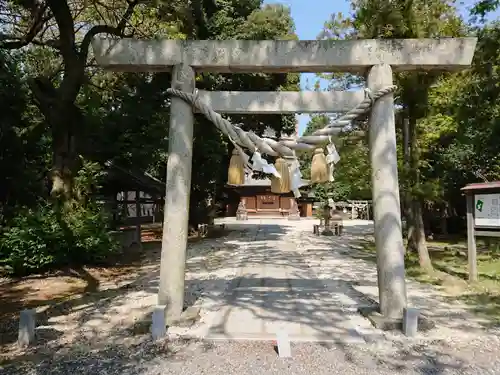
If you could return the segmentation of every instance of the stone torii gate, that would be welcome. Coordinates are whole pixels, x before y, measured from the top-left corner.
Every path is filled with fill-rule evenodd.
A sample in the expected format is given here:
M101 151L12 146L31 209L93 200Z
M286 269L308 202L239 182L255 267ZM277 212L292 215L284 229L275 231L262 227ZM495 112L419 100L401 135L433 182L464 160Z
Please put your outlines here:
M470 66L476 45L476 38L324 41L257 41L237 40L215 41L147 40L95 38L92 43L95 57L99 65L109 70L142 72L173 71L172 88L191 94L195 91L195 72L233 73L335 72L367 73L367 87L373 91L393 86L392 72L419 70L456 71ZM401 321L407 302L398 176L393 96L392 92L373 102L369 123L369 141L372 170L373 200L380 312L387 319ZM185 263L193 146L193 105L173 95L171 102L164 222L158 302L159 313L156 318L171 325L181 318L184 294ZM201 91L196 95L216 112L225 113L290 113L345 112L359 104L366 97L364 92L217 92Z

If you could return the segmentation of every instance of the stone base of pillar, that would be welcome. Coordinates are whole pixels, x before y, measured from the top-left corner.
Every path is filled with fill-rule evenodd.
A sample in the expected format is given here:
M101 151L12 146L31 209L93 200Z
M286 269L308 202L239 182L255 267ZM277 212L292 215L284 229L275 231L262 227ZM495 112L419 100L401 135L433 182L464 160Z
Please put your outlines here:
M158 305L153 308L151 331L152 336L153 340L159 340L163 339L167 337L167 326L171 327L175 327L188 328L194 325L200 318L200 314L201 306L191 306L184 310L179 318L174 321L167 322L166 317L166 305Z
M332 230L328 228L324 229L321 233L321 235L328 236L333 236L334 234Z
M407 331L404 324L404 318L391 318L383 316L380 312L378 304L367 306L363 306L358 308L358 312L363 316L369 320L374 327L383 331ZM416 330L420 332L427 332L435 327L435 323L425 316L420 313L417 318Z

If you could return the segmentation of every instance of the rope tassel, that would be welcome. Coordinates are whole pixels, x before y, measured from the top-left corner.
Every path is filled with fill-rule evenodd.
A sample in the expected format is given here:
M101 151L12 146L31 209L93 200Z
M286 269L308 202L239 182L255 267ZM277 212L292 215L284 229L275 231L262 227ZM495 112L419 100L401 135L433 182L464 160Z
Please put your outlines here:
M240 185L244 184L245 174L245 162L237 149L234 149L230 161L228 171L228 184L233 185Z
M321 183L329 181L329 170L326 158L322 148L318 148L314 150L314 155L312 159L311 168L311 183Z
M282 177L278 178L272 175L271 180L271 192L278 194L282 194L287 193L291 191L291 184L290 171L287 162L282 158L280 157L275 160L275 167L278 173Z

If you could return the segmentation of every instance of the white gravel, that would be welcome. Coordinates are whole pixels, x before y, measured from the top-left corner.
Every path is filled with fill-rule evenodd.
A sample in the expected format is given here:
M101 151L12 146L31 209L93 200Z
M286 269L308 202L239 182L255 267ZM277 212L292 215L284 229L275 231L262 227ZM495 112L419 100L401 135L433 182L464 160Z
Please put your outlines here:
M354 346L327 345L304 343L292 345L292 358L279 358L270 342L203 342L195 340L172 340L168 343L150 343L149 337L145 336L134 344L110 346L102 349L72 351L55 355L35 362L30 361L18 362L0 368L2 375L46 375L78 374L85 375L110 374L133 375L179 374L234 375L259 375L306 374L310 375L335 374L355 375L391 374L500 374L500 364L495 352L498 348L487 351L474 349L467 351L467 360L461 358L465 353L458 352L452 347L438 343L430 343L405 347L389 347L381 348L376 345ZM472 364L470 358L475 359Z

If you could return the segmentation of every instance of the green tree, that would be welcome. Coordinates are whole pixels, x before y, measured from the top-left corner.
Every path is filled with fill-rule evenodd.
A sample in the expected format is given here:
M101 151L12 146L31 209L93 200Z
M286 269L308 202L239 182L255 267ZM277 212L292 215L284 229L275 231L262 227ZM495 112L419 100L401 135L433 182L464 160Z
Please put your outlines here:
M16 207L32 204L36 201L37 197L44 194L43 176L45 172L46 162L47 140L44 136L44 128L40 124L41 120L36 110L30 103L27 87L19 68L19 57L0 51L0 99L4 106L0 128L0 170L2 170L2 184L0 184L0 227L15 214Z
M481 0L476 2L474 6L471 10L471 15L475 16L479 16L484 19L484 18L487 14L496 10L500 5L500 0Z
M478 43L471 69L453 75L442 77L430 91L428 116L421 123L424 135L423 140L423 155L427 162L424 169L424 178L434 181L441 197L459 214L463 213L464 200L459 189L466 184L478 179L478 175L484 176L488 181L500 180L500 163L499 159L500 149L500 108L498 104L499 90L497 86L500 62L499 49L500 24L496 22L486 26L478 31Z
M52 154L52 194L66 199L71 196L73 177L79 167L79 154L100 161L115 159L122 163L149 169L159 177L164 176L168 122L168 101L164 89L170 85L170 74L143 74L103 72L94 66L89 48L91 38L101 33L123 36L186 38L197 39L220 39L235 38L250 39L294 38L294 27L287 7L269 5L261 8L262 1L225 1L161 2L153 6L133 0L121 1L108 5L98 1L70 2L63 0L50 0L39 2L21 2L13 0L5 3L4 16L1 20L4 32L0 39L0 48L9 49L29 48L22 61L31 79L31 88L39 108L51 130ZM225 139L204 118L196 117L194 165L200 170L193 173L193 207L206 198L208 192L213 193L214 182L219 193L222 189L227 162ZM277 74L225 75L204 74L198 77L197 87L210 90L229 89L273 90L281 88L297 87L298 75ZM257 131L267 125L280 129L294 125L292 116L235 116L234 120L243 123Z
M89 62L89 48L93 37L102 33L123 36L130 24L133 24L133 16L138 0L121 1L111 8L96 1L70 2L62 0L33 1L35 0L18 1L12 0L4 3L4 14L1 20L4 33L0 41L0 49L17 49L25 47L32 47L36 50L32 58L39 59L43 56L50 57L43 62L54 62L52 72L45 70L31 79L31 89L39 108L51 130L52 145L51 192L53 196L69 200L72 195L72 182L75 171L78 167L76 147L78 140L78 134L83 125L83 117L80 110L75 103L86 80L87 66ZM96 18L96 14L102 14L101 20Z
M347 38L414 38L456 36L464 35L465 27L462 21L458 15L452 1L442 0L421 1L417 0L400 0L396 1L384 0L352 0L353 15L347 18L343 18L338 15L333 16L330 22L326 24L324 35ZM426 117L428 89L436 82L440 74L418 72L396 73L396 83L399 88L397 95L397 101L403 108L404 116L409 120L410 134L410 169L402 174L406 177L403 181L402 190L407 192L405 199L406 214L409 225L409 248L418 250L421 267L432 269L425 238L425 230L422 216L423 212L422 206L426 189L421 180L420 172L419 119Z

